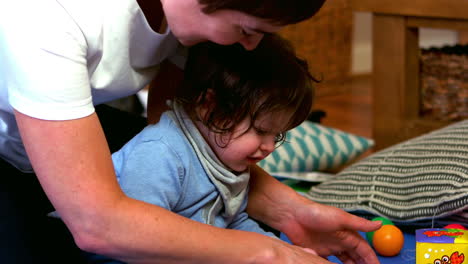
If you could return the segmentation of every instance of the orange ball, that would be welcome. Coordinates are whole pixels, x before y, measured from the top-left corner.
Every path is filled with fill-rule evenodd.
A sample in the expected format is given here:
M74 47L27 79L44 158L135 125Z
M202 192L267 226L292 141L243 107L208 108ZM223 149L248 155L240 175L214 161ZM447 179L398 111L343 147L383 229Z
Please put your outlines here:
M399 228L393 225L384 225L374 233L372 243L374 248L380 256L385 256L389 257L397 255L401 250L403 246L404 242L404 238L403 234Z

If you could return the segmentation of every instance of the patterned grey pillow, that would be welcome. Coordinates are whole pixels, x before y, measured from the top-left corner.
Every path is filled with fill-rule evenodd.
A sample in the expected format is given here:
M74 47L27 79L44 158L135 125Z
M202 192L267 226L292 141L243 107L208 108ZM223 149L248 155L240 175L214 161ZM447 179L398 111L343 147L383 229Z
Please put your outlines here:
M468 208L468 119L377 152L343 170L335 176L318 185L312 187L306 195L310 199L322 203L332 205L350 211L362 211L376 215L383 216L395 221L409 221L432 220L455 214L465 215Z

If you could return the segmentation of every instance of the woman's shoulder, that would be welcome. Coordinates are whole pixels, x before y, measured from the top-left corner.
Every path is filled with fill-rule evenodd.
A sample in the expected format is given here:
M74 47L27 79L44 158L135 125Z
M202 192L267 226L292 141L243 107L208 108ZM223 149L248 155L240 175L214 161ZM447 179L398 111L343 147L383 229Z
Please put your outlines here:
M97 1L93 0L82 0L78 1L72 0L59 0L55 1L60 8L62 12L67 14L70 18L79 28L88 41L93 41L93 38L103 38L102 34L106 27L113 27L115 32L121 30L122 25L131 24L139 11L137 1L133 0L112 1L106 0L101 0Z

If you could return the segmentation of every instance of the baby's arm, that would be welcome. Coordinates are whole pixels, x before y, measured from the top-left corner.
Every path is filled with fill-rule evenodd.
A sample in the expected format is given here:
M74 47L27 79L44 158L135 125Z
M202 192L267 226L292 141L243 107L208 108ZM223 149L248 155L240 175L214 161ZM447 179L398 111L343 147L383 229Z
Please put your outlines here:
M118 179L121 187L125 194L132 198L165 208L165 209L172 210L178 202L181 191L181 181L184 175L180 175L183 171L183 167L179 158L163 141L159 140L146 141L132 144L113 154L112 158Z
M236 217L227 228L232 229L241 230L245 231L254 232L265 235L271 237L277 238L277 236L271 232L265 231L255 220L251 219L245 211L236 216Z

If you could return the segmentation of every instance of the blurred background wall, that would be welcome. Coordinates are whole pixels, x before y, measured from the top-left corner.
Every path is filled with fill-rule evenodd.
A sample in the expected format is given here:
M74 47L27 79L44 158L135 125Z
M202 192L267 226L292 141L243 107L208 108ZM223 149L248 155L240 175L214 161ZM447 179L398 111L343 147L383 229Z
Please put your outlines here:
M297 50L298 55L306 59L309 63L313 74L323 78L323 82L318 85L317 94L319 96L343 92L344 88L341 84L356 76L365 75L370 75L372 71L372 17L370 13L353 11L349 0L327 0L321 10L313 18L295 25L287 26L280 33L292 42ZM444 45L455 45L459 40L461 34L452 30L447 30L424 28L420 32L420 44L421 48L434 47L440 47ZM466 38L466 34L462 35Z

